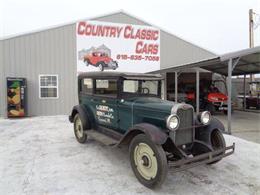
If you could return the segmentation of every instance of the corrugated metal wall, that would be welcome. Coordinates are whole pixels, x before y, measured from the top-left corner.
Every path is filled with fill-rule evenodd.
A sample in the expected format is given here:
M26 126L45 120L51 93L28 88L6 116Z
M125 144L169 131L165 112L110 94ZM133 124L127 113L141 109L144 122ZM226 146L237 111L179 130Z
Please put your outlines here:
M2 41L3 47L0 43L0 50L3 50L1 58L1 68L4 64L4 71L1 70L0 77L1 75L0 86L1 91L0 96L0 116L6 116L6 95L5 78L10 76L21 77L26 77L28 80L28 107L30 116L37 115L45 115L68 114L73 106L77 103L76 67L76 41L75 24L72 24L56 28L20 36L8 39ZM187 42L175 36L164 31L161 31L161 68L166 68L171 66L183 64L196 61L214 56L215 55L201 48ZM59 99L39 99L39 93L38 78L39 74L59 74ZM120 23L125 23L141 25L150 25L124 13L117 13L101 17L92 19L95 20Z
M4 101L5 103L4 95L5 91L4 84L4 71L3 56L3 41L0 40L0 116L4 116L5 108L5 106Z
M187 64L192 62L196 62L201 60L210 58L216 56L216 55L206 50L194 45L179 38L173 35L163 31L161 31L161 38L160 42L161 48L160 52L161 59L160 63L161 65L161 69L169 68L174 66Z
M5 69L4 77L23 77L27 78L28 92L28 113L30 116L37 115L45 115L68 114L72 107L76 101L77 89L75 88L76 78L76 51L75 28L75 24L61 27L36 33L20 36L3 41L3 62ZM38 80L39 74L59 74L59 99L39 99L39 82ZM2 94L5 90L1 90L1 102L1 106L5 101L5 94Z

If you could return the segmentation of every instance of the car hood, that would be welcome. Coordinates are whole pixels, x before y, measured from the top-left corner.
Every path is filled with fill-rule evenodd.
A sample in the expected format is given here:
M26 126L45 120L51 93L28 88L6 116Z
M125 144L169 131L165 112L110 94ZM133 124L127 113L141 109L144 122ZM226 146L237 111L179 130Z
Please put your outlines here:
M108 63L108 62L113 61L112 58L108 57L102 57L101 59Z
M228 99L227 95L226 95L222 93L211 93L207 95L209 96L208 97L209 99L214 98L218 98L220 100L226 101Z
M159 98L149 97L140 97L132 99L133 101L133 108L136 109L142 109L154 111L158 111L168 113L170 114L171 112L172 107L176 104L175 103L171 101L163 100Z

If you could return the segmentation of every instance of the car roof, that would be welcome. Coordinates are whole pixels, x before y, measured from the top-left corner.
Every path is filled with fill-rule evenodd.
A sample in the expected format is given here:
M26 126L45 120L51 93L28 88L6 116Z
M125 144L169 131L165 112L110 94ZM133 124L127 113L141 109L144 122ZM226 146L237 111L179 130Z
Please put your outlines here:
M84 78L117 78L121 77L127 79L145 80L161 80L164 78L159 74L155 74L137 73L123 72L105 71L103 72L98 71L94 72L90 72L80 73L78 76L79 79Z

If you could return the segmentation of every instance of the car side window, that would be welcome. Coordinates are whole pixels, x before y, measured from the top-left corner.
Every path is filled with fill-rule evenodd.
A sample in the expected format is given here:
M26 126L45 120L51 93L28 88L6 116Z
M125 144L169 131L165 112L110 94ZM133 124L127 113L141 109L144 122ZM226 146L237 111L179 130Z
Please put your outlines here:
M117 94L117 80L100 79L97 79L96 82L95 94L102 95L116 96Z
M138 93L138 81L134 80L124 80L123 85L123 92L130 93Z
M86 78L85 78L81 80L81 91L82 93L91 94L93 90L93 83L92 79Z

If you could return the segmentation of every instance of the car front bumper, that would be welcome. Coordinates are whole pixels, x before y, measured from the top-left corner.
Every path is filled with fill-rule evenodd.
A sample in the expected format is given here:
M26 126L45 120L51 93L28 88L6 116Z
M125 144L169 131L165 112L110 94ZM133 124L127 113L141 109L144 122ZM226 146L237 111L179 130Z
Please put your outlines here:
M116 61L110 61L110 62L106 64L105 68L109 69L113 69L118 68L118 65Z
M213 105L219 108L217 109L221 111L223 110L227 110L228 109L228 105L227 102L212 102ZM234 104L232 101L231 106L234 106Z
M199 155L192 157L179 160L170 162L168 162L169 167L174 169L171 169L171 172L177 172L181 171L194 167L201 165L210 163L216 161L217 161L234 153L235 149L235 143L233 143L233 145L215 151L209 152Z

